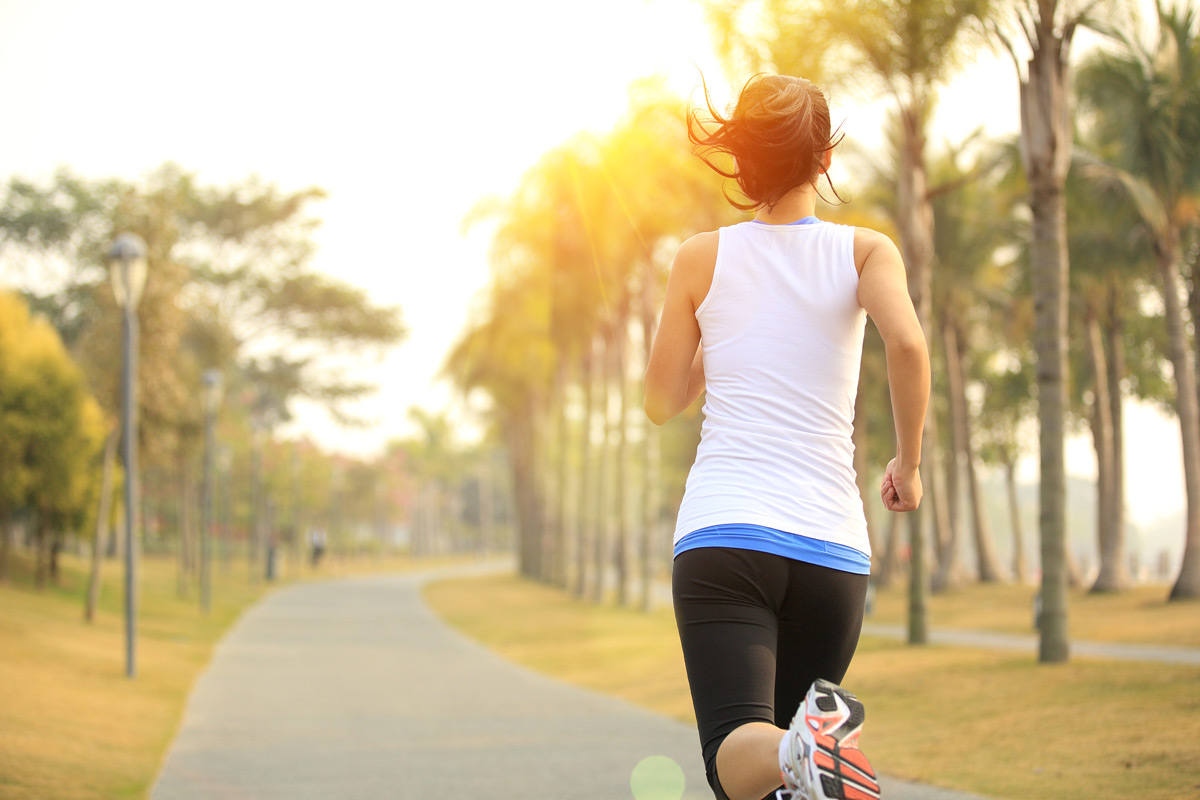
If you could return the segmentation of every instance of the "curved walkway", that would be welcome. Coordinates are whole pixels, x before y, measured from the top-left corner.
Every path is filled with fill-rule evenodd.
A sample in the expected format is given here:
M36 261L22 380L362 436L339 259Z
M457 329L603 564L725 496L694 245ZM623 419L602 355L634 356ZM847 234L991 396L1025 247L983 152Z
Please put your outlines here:
M154 800L397 799L468 798L472 800L630 800L632 769L648 756L664 756L681 765L686 781L684 800L708 800L695 729L612 698L569 686L509 663L443 625L421 602L420 584L431 577L468 571L461 568L410 575L361 578L292 586L272 593L240 619L218 646L209 667L194 686L183 723L151 795ZM883 778L886 800L971 800L972 796ZM641 791L637 800L678 800L677 791Z

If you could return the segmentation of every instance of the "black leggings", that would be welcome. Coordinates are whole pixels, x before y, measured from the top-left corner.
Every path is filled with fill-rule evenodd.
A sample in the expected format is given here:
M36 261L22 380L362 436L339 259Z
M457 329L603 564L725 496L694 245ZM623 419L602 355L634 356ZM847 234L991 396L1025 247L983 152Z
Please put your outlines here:
M840 683L850 663L861 630L868 577L751 550L708 547L686 551L674 559L672 581L674 608L709 782L718 800L728 800L716 775L716 754L722 742L733 730L746 723L760 721L787 728L807 690L818 677Z

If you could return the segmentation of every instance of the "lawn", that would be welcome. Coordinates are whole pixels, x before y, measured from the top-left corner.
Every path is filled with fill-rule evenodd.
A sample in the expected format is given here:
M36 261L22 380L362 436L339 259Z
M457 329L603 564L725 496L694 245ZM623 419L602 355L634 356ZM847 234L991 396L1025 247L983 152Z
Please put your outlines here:
M107 562L96 621L89 625L82 620L86 564L64 554L61 582L38 592L31 586L29 560L16 556L11 584L0 585L0 798L7 800L108 800L146 797L181 719L190 687L208 662L215 643L241 612L268 590L261 582L251 586L244 564L235 565L230 575L215 569L212 610L206 617L200 613L196 593L180 598L174 560L145 558L141 566L136 680L124 677L124 631L122 573L119 562ZM412 560L329 561L317 575L304 568L296 577L313 579L368 571L410 569Z
M1200 668L1077 659L1063 665L1037 665L1032 655L938 646L910 647L895 641L864 637L845 683L863 699L869 715L862 742L878 768L885 773L1008 800L1101 800L1130 797L1163 800L1200 798ZM508 658L555 677L622 698L681 720L693 721L673 619L668 608L650 614L583 603L557 590L509 577L440 581L427 588L428 603L448 622ZM1121 627L1136 623L1171 637L1161 641L1177 645L1198 623L1200 604L1165 607L1137 592L1117 597L1073 598L1073 629L1078 637L1128 641L1157 641ZM1019 587L975 587L933 600L934 625L1028 631L1030 593ZM886 622L892 600L886 592L878 602L877 618ZM1025 601L1001 613L1006 593L1019 598L1025 592Z
M1139 585L1119 594L1091 594L1082 589L1071 590L1069 599L1068 624L1071 638L1081 640L1200 647L1200 601L1166 603L1169 587L1164 585ZM928 600L930 624L937 628L966 628L1015 633L1033 633L1033 604L1037 587L1001 583L988 585L974 584L932 596ZM897 586L877 594L871 622L902 623L907 617L907 595L905 586Z

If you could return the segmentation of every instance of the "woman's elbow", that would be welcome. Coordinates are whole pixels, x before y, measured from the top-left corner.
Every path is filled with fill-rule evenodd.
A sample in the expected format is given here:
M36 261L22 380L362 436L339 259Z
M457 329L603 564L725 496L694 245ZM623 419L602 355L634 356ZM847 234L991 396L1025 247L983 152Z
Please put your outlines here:
M660 400L647 394L644 401L644 410L649 420L657 426L661 426L671 419L674 415L667 405Z
M680 405L670 390L654 381L646 380L643 385L644 389L644 397L643 408L648 418L657 426L663 425L681 411Z

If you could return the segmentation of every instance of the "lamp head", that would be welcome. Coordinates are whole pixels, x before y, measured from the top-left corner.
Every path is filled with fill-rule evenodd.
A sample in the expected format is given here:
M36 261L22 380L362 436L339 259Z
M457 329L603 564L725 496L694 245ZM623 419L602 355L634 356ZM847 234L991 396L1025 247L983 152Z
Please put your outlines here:
M214 368L205 370L202 376L204 401L206 412L210 414L215 413L221 404L223 392L223 376L220 370Z
M147 248L143 239L136 234L126 232L118 235L109 250L108 257L113 287L117 302L125 310L135 309L140 301L145 284L147 267Z

